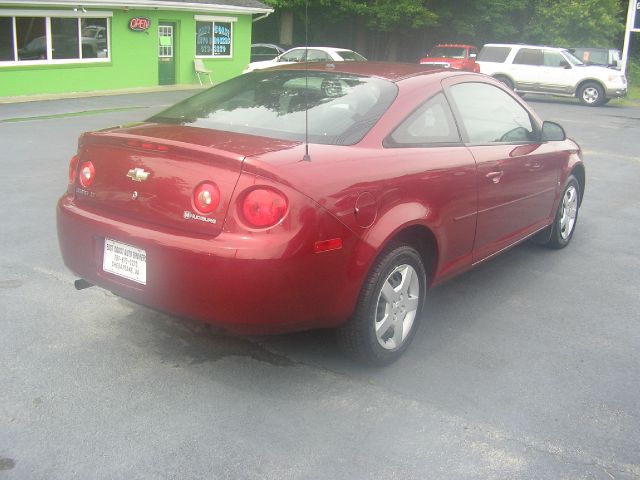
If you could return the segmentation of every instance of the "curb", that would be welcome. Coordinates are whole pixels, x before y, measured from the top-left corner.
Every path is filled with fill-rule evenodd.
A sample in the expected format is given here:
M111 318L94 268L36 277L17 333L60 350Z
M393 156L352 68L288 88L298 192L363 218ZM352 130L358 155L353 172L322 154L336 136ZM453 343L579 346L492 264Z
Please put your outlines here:
M114 90L102 90L82 92L74 92L54 94L48 94L30 95L10 97L0 97L0 104L8 104L34 102L52 100L80 98L111 96L145 93L191 90L202 90L210 86L205 87L191 84L187 85L174 85L124 89Z

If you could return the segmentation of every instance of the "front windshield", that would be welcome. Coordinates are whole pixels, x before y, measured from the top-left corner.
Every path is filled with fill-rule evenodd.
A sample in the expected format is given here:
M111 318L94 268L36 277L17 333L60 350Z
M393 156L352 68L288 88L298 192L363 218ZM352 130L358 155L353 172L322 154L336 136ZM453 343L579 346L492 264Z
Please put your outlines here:
M563 50L562 52L563 54L571 64L575 66L584 65L584 63L569 51L567 50Z
M150 122L176 124L297 141L305 141L305 125L308 123L308 138L310 142L337 145L350 145L358 142L378 120L396 96L397 88L394 83L380 79L332 72L295 70L291 71L258 71L239 76L185 100L149 119ZM304 118L308 115L308 122Z
M465 58L466 54L466 49L459 47L435 47L429 52L428 57L439 58Z

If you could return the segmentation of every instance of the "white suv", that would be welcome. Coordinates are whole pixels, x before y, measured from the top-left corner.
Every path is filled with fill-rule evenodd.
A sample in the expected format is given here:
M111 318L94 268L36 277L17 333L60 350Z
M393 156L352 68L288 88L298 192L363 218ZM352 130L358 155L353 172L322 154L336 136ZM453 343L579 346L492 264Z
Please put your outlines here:
M627 92L627 82L623 73L605 67L586 65L565 49L541 46L498 44L486 44L480 52L477 59L481 73L489 75L501 81L517 92L566 96L576 96L584 105L595 106L602 105L611 99L624 96Z

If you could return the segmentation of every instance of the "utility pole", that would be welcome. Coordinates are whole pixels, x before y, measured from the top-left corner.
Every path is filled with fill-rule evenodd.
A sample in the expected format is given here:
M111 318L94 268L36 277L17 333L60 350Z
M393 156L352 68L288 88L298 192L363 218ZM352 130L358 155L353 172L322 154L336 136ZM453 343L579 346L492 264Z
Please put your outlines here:
M640 15L637 15L640 4L640 0L629 0L629 4L627 18L622 56L622 73L626 75L626 71L628 60L629 48L631 33L633 32L637 33L640 32L640 20L637 24L635 19L640 19Z

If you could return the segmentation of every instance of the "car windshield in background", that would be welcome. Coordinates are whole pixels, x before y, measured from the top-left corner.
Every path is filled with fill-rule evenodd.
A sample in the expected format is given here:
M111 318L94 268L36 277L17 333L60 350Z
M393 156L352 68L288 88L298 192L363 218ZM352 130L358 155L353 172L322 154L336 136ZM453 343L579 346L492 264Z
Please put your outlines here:
M361 55L356 52L348 50L344 50L346 51L338 51L337 53L342 57L344 61L367 61L367 59Z
M350 145L358 142L377 121L396 97L397 87L391 82L375 78L336 73L297 70L293 71L261 71L244 74L185 100L149 119L150 122L177 124L303 142L305 138L305 124L308 123L308 140L312 143ZM308 111L308 122L305 121L305 111Z
M428 57L439 58L465 58L466 54L466 50L464 48L454 47L435 47L429 52Z

